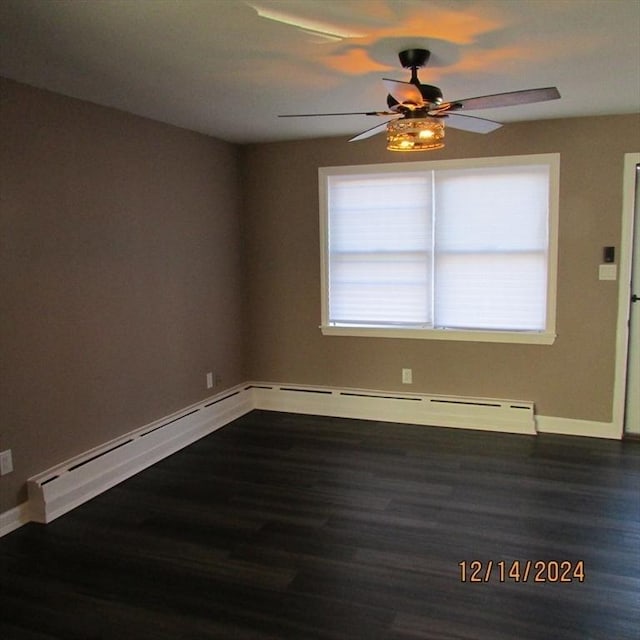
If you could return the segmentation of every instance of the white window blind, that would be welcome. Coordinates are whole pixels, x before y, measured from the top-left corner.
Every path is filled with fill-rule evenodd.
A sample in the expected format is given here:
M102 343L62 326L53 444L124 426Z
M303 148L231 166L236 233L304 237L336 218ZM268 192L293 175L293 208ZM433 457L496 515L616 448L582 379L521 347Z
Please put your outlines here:
M550 166L547 162L512 164L428 169L423 162L418 169L355 173L335 171L326 176L325 257L325 324L329 326L541 332L548 329L550 218Z
M365 325L427 324L432 322L431 299L424 293L431 288L432 250L432 224L429 205L432 197L432 182L430 176L402 174L390 177L368 176L339 177L331 178L329 216L329 273L330 323Z
M546 316L549 168L543 165L529 165L518 167L496 167L477 169L435 171L434 215L436 234L435 326L461 328L540 331L544 329Z

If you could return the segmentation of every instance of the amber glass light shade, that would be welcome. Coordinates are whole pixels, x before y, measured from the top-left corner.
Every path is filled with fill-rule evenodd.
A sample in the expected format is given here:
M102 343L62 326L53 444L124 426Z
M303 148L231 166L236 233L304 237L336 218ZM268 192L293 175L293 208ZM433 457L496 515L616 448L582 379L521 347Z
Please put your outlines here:
M403 118L390 122L387 126L387 149L391 151L424 151L440 149L444 147L444 139L445 133L444 120L440 118L427 117L425 118Z

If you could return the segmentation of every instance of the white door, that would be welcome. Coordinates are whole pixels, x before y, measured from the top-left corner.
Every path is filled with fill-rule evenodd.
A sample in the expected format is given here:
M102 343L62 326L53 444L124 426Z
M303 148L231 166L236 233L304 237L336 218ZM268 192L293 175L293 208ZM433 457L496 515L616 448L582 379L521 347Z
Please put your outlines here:
M627 364L627 378L625 424L625 432L629 434L640 435L640 165L636 165L634 212L634 224L632 262L630 318L629 323L629 346Z

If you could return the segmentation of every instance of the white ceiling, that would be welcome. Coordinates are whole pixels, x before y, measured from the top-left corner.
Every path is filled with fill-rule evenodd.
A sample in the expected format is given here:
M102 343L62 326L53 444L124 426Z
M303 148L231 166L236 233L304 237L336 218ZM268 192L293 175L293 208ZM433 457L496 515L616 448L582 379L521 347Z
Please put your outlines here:
M504 122L565 117L640 112L640 0L54 0L1 0L0 5L0 75L23 82L240 143L355 134L380 122L367 116L279 119L277 114L377 110L387 108L382 76L407 81L410 73L399 66L397 52L412 47L431 49L431 61L420 73L421 82L441 87L445 101L536 87L558 86L562 100L471 113Z

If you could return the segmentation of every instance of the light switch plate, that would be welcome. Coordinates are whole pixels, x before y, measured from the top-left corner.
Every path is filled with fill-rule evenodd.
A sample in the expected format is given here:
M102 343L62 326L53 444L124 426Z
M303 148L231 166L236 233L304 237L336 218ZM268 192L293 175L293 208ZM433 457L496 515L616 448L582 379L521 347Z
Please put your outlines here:
M599 280L617 280L617 264L599 264Z

